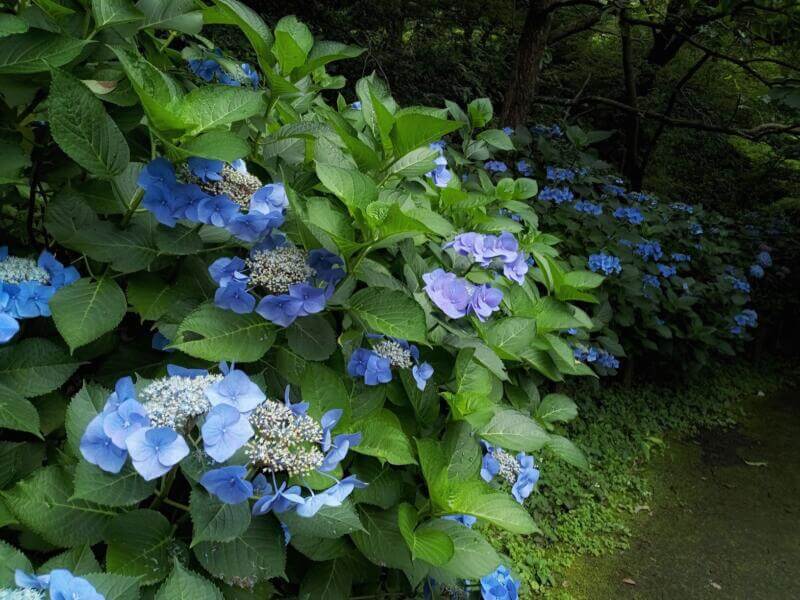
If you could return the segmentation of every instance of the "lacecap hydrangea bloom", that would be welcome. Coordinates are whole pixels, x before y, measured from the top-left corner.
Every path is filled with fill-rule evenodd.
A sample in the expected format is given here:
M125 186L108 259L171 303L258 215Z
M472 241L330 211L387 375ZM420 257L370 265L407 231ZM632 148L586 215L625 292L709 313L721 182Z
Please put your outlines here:
M635 207L619 207L613 212L613 216L617 219L625 221L630 224L637 225L643 223L645 219L643 214Z
M642 276L643 288L653 288L660 289L661 283L657 276L650 274L645 274Z
M603 209L601 205L584 200L579 200L572 206L575 211L595 216L599 216L603 213Z
M671 256L672 260L676 262L690 262L691 260L691 256L687 254L681 253L672 253Z
M764 268L758 264L754 264L749 267L749 272L750 276L756 279L762 279L765 274Z
M511 487L511 492L516 501L521 504L530 496L539 478L539 470L534 467L534 457L521 452L513 456L503 449L481 440L481 444L484 450L480 474L484 481L489 482L493 481L497 476Z
M760 251L756 257L757 263L761 266L765 268L772 266L773 263L771 255L768 251Z
M561 138L563 135L563 131L559 125L554 125L548 126L540 124L536 124L530 128L531 132L535 135L540 135L553 138Z
M546 169L546 180L554 182L574 182L576 175L575 171L570 169L547 166Z
M425 175L434 181L433 182L436 187L445 188L452 179L452 173L448 168L447 158L444 155L445 142L439 141L430 144L430 148L438 151L439 154L435 160L436 168Z
M758 317L756 311L751 309L744 309L739 314L735 315L733 319L735 324L731 327L730 332L734 335L741 335L746 328L755 328L758 326L757 319Z
M247 259L237 257L217 259L209 268L210 276L219 286L215 294L215 304L221 308L241 314L256 312L267 320L285 328L298 318L321 312L334 291L335 286L344 276L344 260L324 249L305 250L290 244L283 234L274 232L252 248Z
M529 177L533 175L533 168L529 162L524 159L520 159L515 165L518 172L525 177Z
M615 197L624 198L626 195L626 189L622 185L622 180L614 180L614 183L607 183L602 186L602 190L604 194L608 196Z
M3 245L0 249L0 343L8 342L20 330L19 320L51 315L49 301L58 289L77 280L81 276L73 266L66 267L47 251L43 251L37 260L23 257L9 256L7 247Z
M263 185L260 179L248 172L244 161L240 160L227 164L222 161L199 158L191 158L177 170L166 158L156 158L143 169L138 178L138 184L144 191L142 205L152 213L157 221L169 227L174 227L180 219L227 229L234 237L247 242L255 242L283 223L288 202L288 198L283 184L277 183Z
M555 187L547 186L542 188L538 195L538 200L545 202L553 202L557 205L567 202L571 202L574 198L573 192L567 187Z
M499 236L474 232L468 232L457 235L451 242L444 244L443 248L451 248L459 255L468 257L485 268L502 268L503 275L509 279L521 285L524 283L526 274L529 269L529 258L527 254L520 250L518 241L512 233L502 232Z
M495 160L490 160L485 162L484 167L487 171L494 173L503 173L508 171L508 166L504 162Z
M601 271L604 275L619 274L622 270L622 266L619 258L615 256L604 253L597 253L589 256L588 263L588 268L593 272Z
M12 591L18 595L8 595L7 598L17 600L44 599L44 592L48 593L47 597L53 600L105 600L105 596L96 591L90 582L83 578L74 576L68 569L54 569L49 574L37 576L26 573L19 569L15 570L15 584L20 589Z
M602 349L592 346L587 347L573 347L573 355L576 360L588 364L596 364L606 369L618 369L620 364L618 358L612 354Z
M744 293L750 293L751 289L749 282L745 279L742 279L734 276L730 276L730 282L734 290Z
M659 273L662 277L667 278L671 277L677 274L677 269L675 265L657 264L657 268Z
M501 564L495 571L485 576L480 579L482 600L518 600L521 582L513 578L509 570Z
M260 77L257 71L248 63L237 64L236 62L226 59L222 59L220 51L215 52L219 58L208 56L201 58L192 58L187 61L189 69L198 77L206 82L217 81L221 84L238 87L248 83L255 89L259 88Z
M372 342L372 348L359 348L354 351L348 363L347 370L350 376L363 379L366 385L371 386L386 383L392 380L392 369L399 369L410 370L419 390L424 390L434 371L432 366L426 362L420 362L419 348L405 340L371 334L367 336Z
M499 309L503 296L501 291L486 284L477 285L444 270L439 268L422 276L425 284L424 290L432 302L449 317L454 319L463 317L469 314L475 314L480 321L485 321L491 314Z
M670 204L670 208L674 210L688 214L693 214L694 210L693 206L681 202L678 202Z
M659 242L654 241L645 240L635 245L634 249L634 253L641 257L645 261L651 260L655 262L661 259L663 255L663 251Z

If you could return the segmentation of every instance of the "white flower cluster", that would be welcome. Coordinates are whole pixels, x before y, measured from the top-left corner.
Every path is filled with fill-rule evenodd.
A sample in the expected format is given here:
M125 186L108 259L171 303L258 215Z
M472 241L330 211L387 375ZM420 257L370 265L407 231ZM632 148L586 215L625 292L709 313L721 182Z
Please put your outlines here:
M13 590L9 589L0 589L0 600L44 600L45 597L42 591L31 589L17 589Z
M405 348L396 341L391 339L384 339L373 346L373 351L380 356L389 360L391 366L403 369L410 369L414 364L413 358L409 349Z
M264 185L259 178L242 170L235 169L226 163L220 172L221 180L204 180L192 174L188 167L184 165L182 174L185 182L197 184L205 193L214 196L225 195L244 209L248 209L252 196Z
M190 420L207 412L211 407L210 403L205 394L207 388L222 379L222 374L210 374L193 378L182 376L173 376L157 379L148 384L139 394L141 403L146 410L153 427L168 427L178 430L187 430Z
M307 263L307 254L305 250L290 246L284 246L269 250L255 251L251 257L246 259L245 263L250 271L250 284L263 288L268 294L284 294L289 292L289 285L306 282L315 275L315 271Z
M520 466L515 458L510 454L501 448L495 448L494 453L495 458L499 464L499 475L509 483L513 485L517 480L520 470Z
M24 258L12 256L8 256L4 259L0 260L0 282L15 284L29 281L34 282L38 282L46 285L50 283L50 275L46 270L38 266L35 260L28 258Z

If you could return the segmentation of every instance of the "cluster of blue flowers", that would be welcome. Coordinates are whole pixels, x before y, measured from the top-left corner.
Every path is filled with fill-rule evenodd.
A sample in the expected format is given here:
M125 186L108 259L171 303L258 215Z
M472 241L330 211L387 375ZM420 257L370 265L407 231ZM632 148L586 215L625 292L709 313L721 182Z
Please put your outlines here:
M423 275L423 279L426 284L423 288L430 300L449 317L455 319L463 317L470 313L475 314L480 321L485 321L491 314L499 309L503 296L502 291L487 284L477 285L439 268Z
M495 160L490 160L485 162L484 167L488 172L493 173L504 173L508 171L508 166L504 162Z
M645 219L643 214L635 207L619 207L613 212L613 216L617 219L627 221L629 224L636 225L643 223Z
M732 288L736 291L748 294L751 290L751 287L749 283L746 279L739 278L732 275L729 278Z
M626 195L626 190L622 184L623 184L622 180L614 179L613 183L607 183L603 184L602 189L603 193L608 196L613 197L624 198Z
M525 159L520 159L516 164L516 169L522 176L527 177L531 177L534 173L533 167Z
M657 264L657 266L659 273L662 277L667 278L677 275L677 269L675 265Z
M689 230L691 234L695 236L699 236L703 234L704 230L701 224L697 222L691 222L689 225Z
M213 375L202 369L187 369L173 365L168 365L168 377L152 381L137 392L131 377L119 379L102 412L91 420L80 442L80 451L85 460L110 473L119 473L129 457L135 470L147 481L163 476L188 456L191 450L186 435L195 444L191 433L196 426L200 431L198 451L213 463L224 463L244 452L253 470L272 473L271 484L261 472L251 483L247 466L227 465L207 471L199 480L202 486L224 503L239 504L254 496L253 515L295 509L300 516L311 517L323 506L338 506L354 489L365 485L352 476L339 480L329 475L362 438L358 433L331 435L344 412L338 408L326 412L318 422L307 415L308 403L291 404L288 387L283 403L270 400L244 372L221 362L219 375ZM331 478L335 483L324 491L304 497L299 486L278 485L275 474L302 475L313 471Z
M758 326L757 319L757 314L755 310L749 309L744 309L739 314L735 315L733 319L735 324L730 329L731 334L735 335L739 335L743 334L746 328L755 328Z
M546 169L546 180L554 182L574 182L576 176L576 172L570 169L547 166Z
M663 251L659 242L655 241L645 240L645 241L635 244L634 253L641 257L645 262L649 260L656 261L660 260L663 255Z
M425 175L432 179L435 186L442 188L446 187L452 178L452 173L448 168L448 163L444 154L445 142L441 141L430 143L430 148L438 151L439 155L435 160L436 168Z
M690 262L691 260L691 256L687 254L681 253L672 253L671 256L672 260L676 262Z
M222 161L199 158L189 158L181 173L183 181L178 180L174 166L164 158L157 158L148 164L139 175L138 185L145 190L142 205L153 213L158 222L173 228L180 219L227 229L232 235L246 242L255 242L283 223L285 210L288 206L288 198L282 183L263 185L259 179L248 172L244 161L238 160L228 165Z
M419 390L423 392L434 371L433 367L427 362L420 362L419 348L405 340L373 334L368 334L368 338L373 341L372 348L359 348L354 351L348 363L347 369L349 376L357 378L363 378L365 385L372 386L387 383L392 380L392 368L410 370Z
M502 232L499 236L472 232L458 234L453 241L444 244L443 248L452 248L459 255L468 257L474 262L485 268L496 267L501 268L505 277L521 285L525 282L525 276L529 269L529 263L530 257L524 252L520 250L518 241L512 233Z
M674 210L688 214L694 214L694 208L690 205L681 202L678 202L670 204L670 208Z
M643 192L631 191L626 193L626 198L631 201L636 202L640 204L645 204L653 207L657 205L658 201L656 197L652 195Z
M763 278L765 273L765 268L771 267L773 263L771 255L768 251L762 249L756 256L756 262L750 266L749 271L751 276L757 279Z
M572 202L574 195L572 191L567 187L558 187L546 186L539 191L538 198L539 200L545 202L553 202L557 205L567 202Z
M518 600L521 582L513 578L509 570L501 564L495 571L485 576L480 579L482 600Z
M514 457L502 448L494 446L485 441L481 440L484 451L480 473L485 482L491 482L497 476L511 486L511 492L516 501L521 504L530 496L539 478L539 470L534 467L534 457L521 452Z
M595 216L599 216L603 213L603 209L601 205L589 201L583 200L578 200L573 206L575 211Z
M257 71L248 63L243 63L237 67L239 69L231 72L226 71L217 60L210 58L205 59L190 59L188 62L189 69L198 77L206 82L210 82L215 79L220 83L226 85L239 87L244 83L250 83L254 89L258 88L260 81L260 77Z
M619 258L615 256L604 253L597 253L589 256L588 263L588 268L593 272L601 271L604 275L619 274L622 270L622 266Z
M642 279L644 289L650 288L661 289L661 282L657 276L650 274L643 274Z
M286 328L298 318L321 312L334 291L336 284L345 276L343 259L324 249L315 249L307 252L290 244L284 235L274 231L252 248L247 259L237 257L216 259L209 268L210 276L219 286L215 294L215 304L221 308L241 314L256 312L267 320Z
M41 253L38 260L9 256L7 247L3 245L0 249L0 343L8 342L20 330L19 320L51 315L49 301L58 289L77 280L81 276L73 266L66 267L47 251Z
M555 138L559 138L563 137L563 131L559 125L555 125L548 126L540 124L536 124L530 128L531 132L535 135L541 135L546 137Z
M604 368L609 370L619 368L620 363L617 357L610 353L602 349L590 345L588 348L578 347L573 347L573 355L576 360L589 364L595 363Z
M19 569L15 569L15 583L18 589L5 596L6 590L0 590L0 596L22 600L44 600L46 591L50 600L105 600L105 596L99 593L90 582L83 578L75 576L67 569L54 569L48 574L39 576L26 573Z

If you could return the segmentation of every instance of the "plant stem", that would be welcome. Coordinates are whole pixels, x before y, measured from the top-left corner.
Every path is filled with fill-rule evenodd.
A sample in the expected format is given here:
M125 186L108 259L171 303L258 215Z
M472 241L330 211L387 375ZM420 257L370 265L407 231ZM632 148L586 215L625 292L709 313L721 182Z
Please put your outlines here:
M139 188L131 201L129 206L120 223L121 227L126 227L130 221L134 213L137 209L143 198L144 193L143 189Z
M163 498L163 502L168 505L177 508L186 512L190 512L190 508L188 505L172 500L169 498Z

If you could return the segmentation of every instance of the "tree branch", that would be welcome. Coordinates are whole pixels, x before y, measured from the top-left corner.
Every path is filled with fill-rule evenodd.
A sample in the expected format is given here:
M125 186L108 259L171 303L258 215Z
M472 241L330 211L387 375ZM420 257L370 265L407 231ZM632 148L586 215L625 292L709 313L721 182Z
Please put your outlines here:
M750 140L757 140L769 135L782 134L800 134L800 122L791 124L771 123L765 123L753 128L747 129L728 127L685 119L670 117L661 113L636 108L621 102L601 96L586 96L576 99L567 99L548 96L534 96L532 100L534 103L558 106L579 106L597 104L610 107L625 113L637 113L639 117L661 121L672 127L690 129L737 136Z
M567 38L591 29L596 24L600 21L605 11L602 10L589 16L572 27L564 28L560 30L553 32L548 39L548 45L552 46L562 41Z

